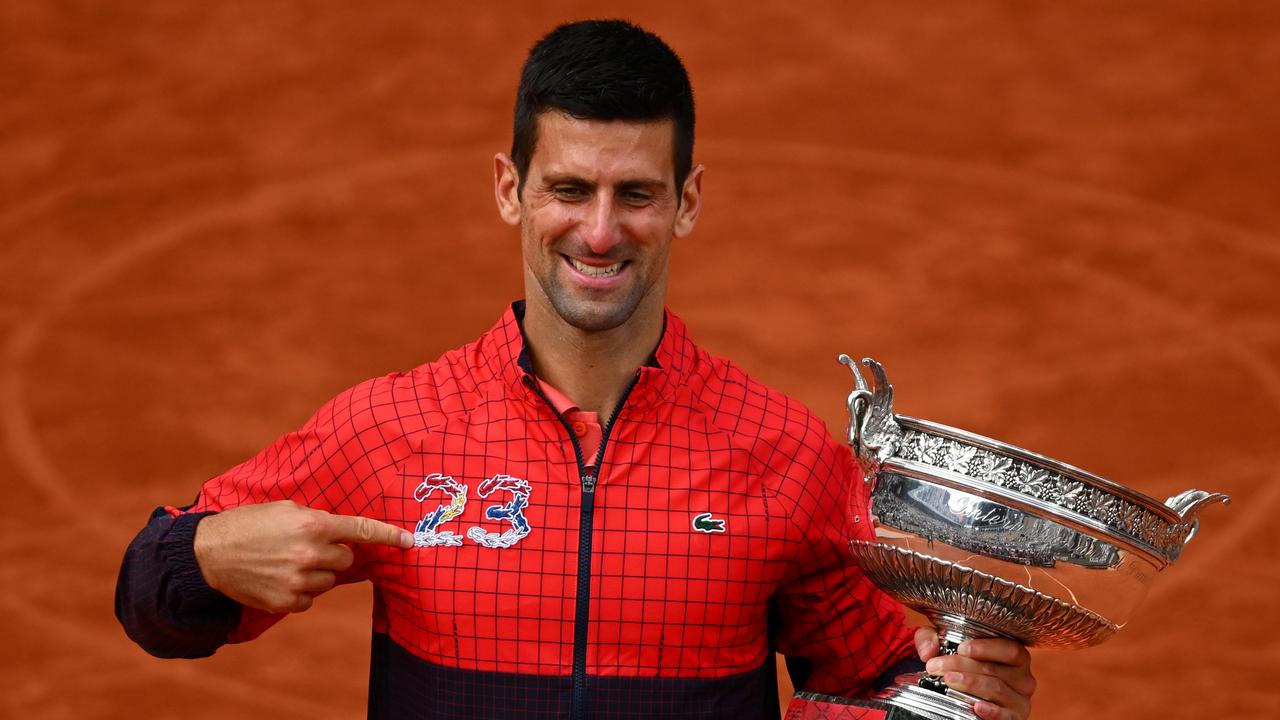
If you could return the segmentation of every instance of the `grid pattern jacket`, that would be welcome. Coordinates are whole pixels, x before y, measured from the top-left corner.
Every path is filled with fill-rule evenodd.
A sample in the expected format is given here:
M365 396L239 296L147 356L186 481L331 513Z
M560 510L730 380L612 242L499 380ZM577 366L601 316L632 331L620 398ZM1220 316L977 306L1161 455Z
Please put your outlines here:
M283 436L246 462L205 483L192 507L159 509L127 550L117 591L117 615L133 639L158 656L198 657L257 636L282 617L240 606L205 585L191 551L195 526L206 513L285 498L329 512L372 517L415 531L416 547L356 546L356 563L339 581L372 581L375 591L369 715L374 718L777 718L778 709L771 657L775 649L796 660L805 688L820 693L859 694L914 653L901 608L863 577L845 545L851 536L870 536L862 481L850 454L809 410L692 344L681 321L668 311L662 340L649 364L639 369L604 431L595 466L582 460L591 456L539 388L519 330L523 306L517 302L488 333L432 363L360 384L329 402L299 431Z

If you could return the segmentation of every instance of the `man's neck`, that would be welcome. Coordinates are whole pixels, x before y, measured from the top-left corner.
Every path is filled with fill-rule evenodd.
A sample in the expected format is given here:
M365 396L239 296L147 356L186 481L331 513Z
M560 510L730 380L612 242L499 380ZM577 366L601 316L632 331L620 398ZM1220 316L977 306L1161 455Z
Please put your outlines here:
M635 314L623 325L607 331L585 332L568 324L544 303L528 302L523 323L524 334L537 375L568 397L583 410L598 413L603 422L609 418L639 367L648 361L660 340L663 327L663 308L638 308Z

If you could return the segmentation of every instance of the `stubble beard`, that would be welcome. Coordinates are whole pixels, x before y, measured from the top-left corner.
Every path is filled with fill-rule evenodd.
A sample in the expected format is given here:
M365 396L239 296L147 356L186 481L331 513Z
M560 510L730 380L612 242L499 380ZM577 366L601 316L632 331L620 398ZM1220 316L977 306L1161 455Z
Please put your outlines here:
M569 270L560 266L566 261L558 250L554 249L550 254L550 265L539 272L526 262L526 271L531 273L543 295L558 317L569 326L586 333L606 332L622 326L633 316L650 291L659 291L657 285L665 286L660 277L649 276L654 282L646 283L643 276L634 278L626 288L598 299L580 296L590 294L589 290L572 288L572 280L565 277ZM536 236L528 217L523 215L521 225L522 242L526 255L536 244L530 240ZM632 266L626 271L639 274L639 268Z
M632 317L644 297L644 288L641 282L632 283L621 296L596 300L578 297L570 290L554 272L537 279L542 291L559 317L570 326L584 332L603 332L619 327Z

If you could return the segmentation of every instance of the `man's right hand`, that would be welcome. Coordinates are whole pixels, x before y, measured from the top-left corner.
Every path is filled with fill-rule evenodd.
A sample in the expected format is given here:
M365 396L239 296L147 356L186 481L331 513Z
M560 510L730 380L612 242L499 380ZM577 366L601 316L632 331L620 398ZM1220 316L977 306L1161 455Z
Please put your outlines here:
M285 501L243 506L204 517L195 528L194 552L204 578L210 586L241 604L274 613L304 611L311 607L314 597L333 587L337 573L350 567L355 559L349 543L379 544L402 548L413 547L414 536L404 529L369 518L337 515L301 506L291 501Z

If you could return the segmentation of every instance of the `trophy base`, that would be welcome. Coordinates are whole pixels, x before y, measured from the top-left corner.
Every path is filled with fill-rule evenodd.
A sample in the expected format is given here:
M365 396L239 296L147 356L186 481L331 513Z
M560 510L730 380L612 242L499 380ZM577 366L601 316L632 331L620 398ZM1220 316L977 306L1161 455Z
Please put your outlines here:
M920 720L979 720L973 709L973 705L979 698L948 688L941 692L921 687L920 680L928 676L923 673L911 673L897 676L893 685L877 694L874 700L893 708L908 711L911 715L902 717L920 718ZM887 715L886 720L895 716Z

